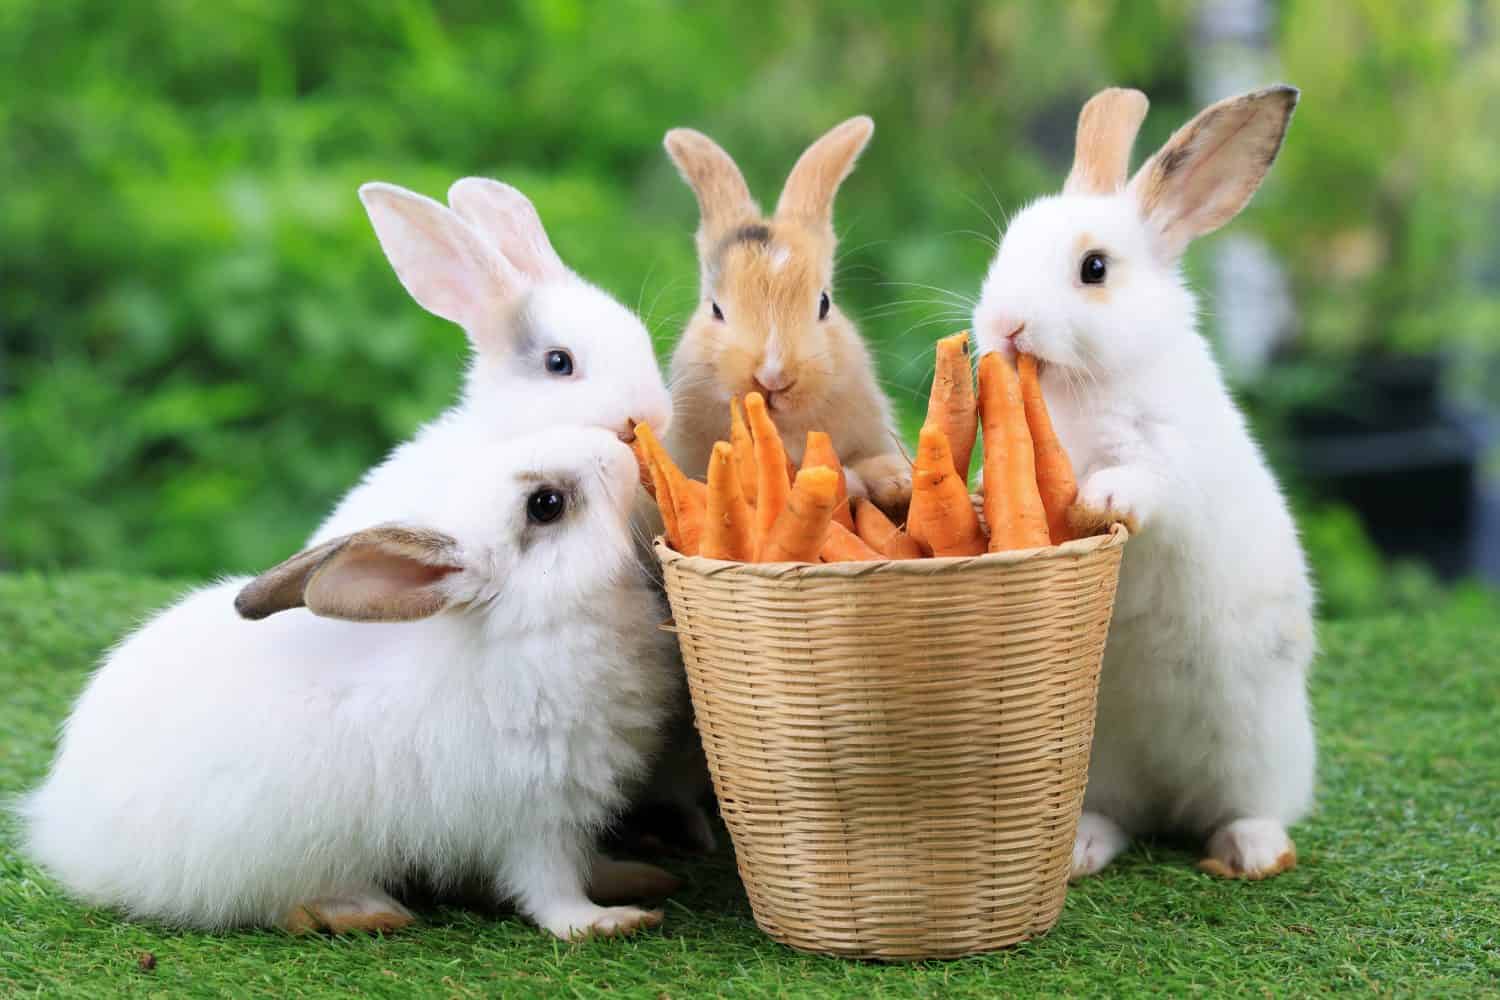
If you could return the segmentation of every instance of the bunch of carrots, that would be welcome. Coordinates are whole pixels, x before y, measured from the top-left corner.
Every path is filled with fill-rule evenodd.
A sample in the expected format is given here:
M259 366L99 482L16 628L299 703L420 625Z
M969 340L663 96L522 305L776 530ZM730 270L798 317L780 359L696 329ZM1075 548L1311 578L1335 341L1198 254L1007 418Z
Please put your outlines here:
M1055 544L1071 539L1066 514L1078 494L1071 464L1052 427L1040 389L1035 358L1020 354L1014 367L996 352L981 357L976 397L966 331L940 340L927 418L920 433L907 522L899 527L868 499L848 497L844 471L827 433L809 432L800 470L794 468L759 393L731 401L730 440L715 444L704 483L689 479L672 460L648 426L637 425L636 451L644 483L658 502L668 543L682 554L745 562L838 562L971 555ZM968 491L966 474L981 427L983 454L982 522Z

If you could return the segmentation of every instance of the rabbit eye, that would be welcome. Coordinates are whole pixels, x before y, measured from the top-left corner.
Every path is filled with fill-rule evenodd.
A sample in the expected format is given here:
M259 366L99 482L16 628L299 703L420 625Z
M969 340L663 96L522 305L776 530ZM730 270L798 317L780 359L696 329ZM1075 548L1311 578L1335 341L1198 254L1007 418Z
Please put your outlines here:
M1085 284L1099 285L1104 283L1107 271L1105 255L1099 252L1090 252L1084 256L1081 266L1080 279Z
M547 524L556 521L566 511L567 501L562 491L552 487L543 487L533 492L527 499L527 514L529 521L535 524Z
M831 302L829 294L825 291L822 291L820 300L818 316L819 320L826 319L831 308Z
M720 322L724 322L724 315L717 302L711 302L712 310L712 315L715 320Z
M544 359L545 370L550 374L561 376L567 376L573 374L574 364L572 356L567 350L554 349L547 352Z

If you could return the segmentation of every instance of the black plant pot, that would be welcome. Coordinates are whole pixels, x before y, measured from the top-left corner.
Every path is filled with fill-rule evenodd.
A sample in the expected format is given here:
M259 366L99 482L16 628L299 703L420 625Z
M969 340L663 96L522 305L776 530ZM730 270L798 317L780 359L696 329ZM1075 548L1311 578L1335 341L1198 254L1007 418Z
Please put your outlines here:
M1290 415L1293 457L1307 486L1320 498L1347 503L1359 513L1374 542L1390 555L1414 557L1430 565L1441 578L1450 579L1477 571L1476 527L1479 505L1479 467L1484 447L1480 421L1444 405L1441 390L1444 362L1440 357L1408 358L1367 358L1353 364L1341 389L1317 404L1300 407Z

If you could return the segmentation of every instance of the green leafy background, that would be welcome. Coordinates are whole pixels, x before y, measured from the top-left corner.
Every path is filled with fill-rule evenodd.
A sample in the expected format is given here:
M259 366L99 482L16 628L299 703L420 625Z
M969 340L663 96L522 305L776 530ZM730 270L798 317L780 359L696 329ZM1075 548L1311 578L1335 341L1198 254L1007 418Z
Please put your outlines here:
M381 256L354 193L361 181L383 178L437 196L461 174L497 175L533 197L564 259L645 315L664 356L695 299L694 202L660 150L662 132L682 123L708 130L736 155L761 200L771 201L794 157L814 136L851 113L872 113L878 134L839 198L839 296L873 342L891 395L908 411L925 390L932 338L961 326L1004 214L1056 186L1068 163L1075 109L1099 85L1134 84L1154 98L1140 148L1158 143L1189 115L1195 9L1172 0L958 4L577 2L396 2L11 0L0 12L0 388L0 567L78 567L193 576L258 568L290 552L359 473L453 398L464 356L463 335L408 302ZM1272 44L1284 77L1305 90L1285 156L1238 228L1265 234L1287 265L1302 318L1302 350L1312 358L1437 349L1493 357L1497 313L1494 211L1499 187L1493 109L1500 106L1500 4L1286 0L1273 6ZM1387 601L1379 560L1345 512L1310 509L1305 524L1334 608Z

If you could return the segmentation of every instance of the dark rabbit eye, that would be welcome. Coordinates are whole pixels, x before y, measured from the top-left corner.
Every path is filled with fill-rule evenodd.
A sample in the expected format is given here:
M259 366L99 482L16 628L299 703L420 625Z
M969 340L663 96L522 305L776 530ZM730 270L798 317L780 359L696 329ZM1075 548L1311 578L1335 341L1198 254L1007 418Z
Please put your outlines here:
M720 322L724 321L724 315L717 302L711 302L712 311L712 315L715 320Z
M1083 283L1096 285L1104 283L1107 271L1105 255L1098 252L1090 252L1084 256L1081 267L1080 276Z
M554 375L567 376L573 374L574 366L572 355L568 351L559 349L554 349L547 352L544 359L544 365L547 372Z
M821 320L826 319L831 308L831 301L828 293L825 291L821 294L818 317Z
M547 524L557 520L565 512L567 504L565 496L560 490L550 487L543 487L532 493L527 500L527 514L530 521L536 524Z

